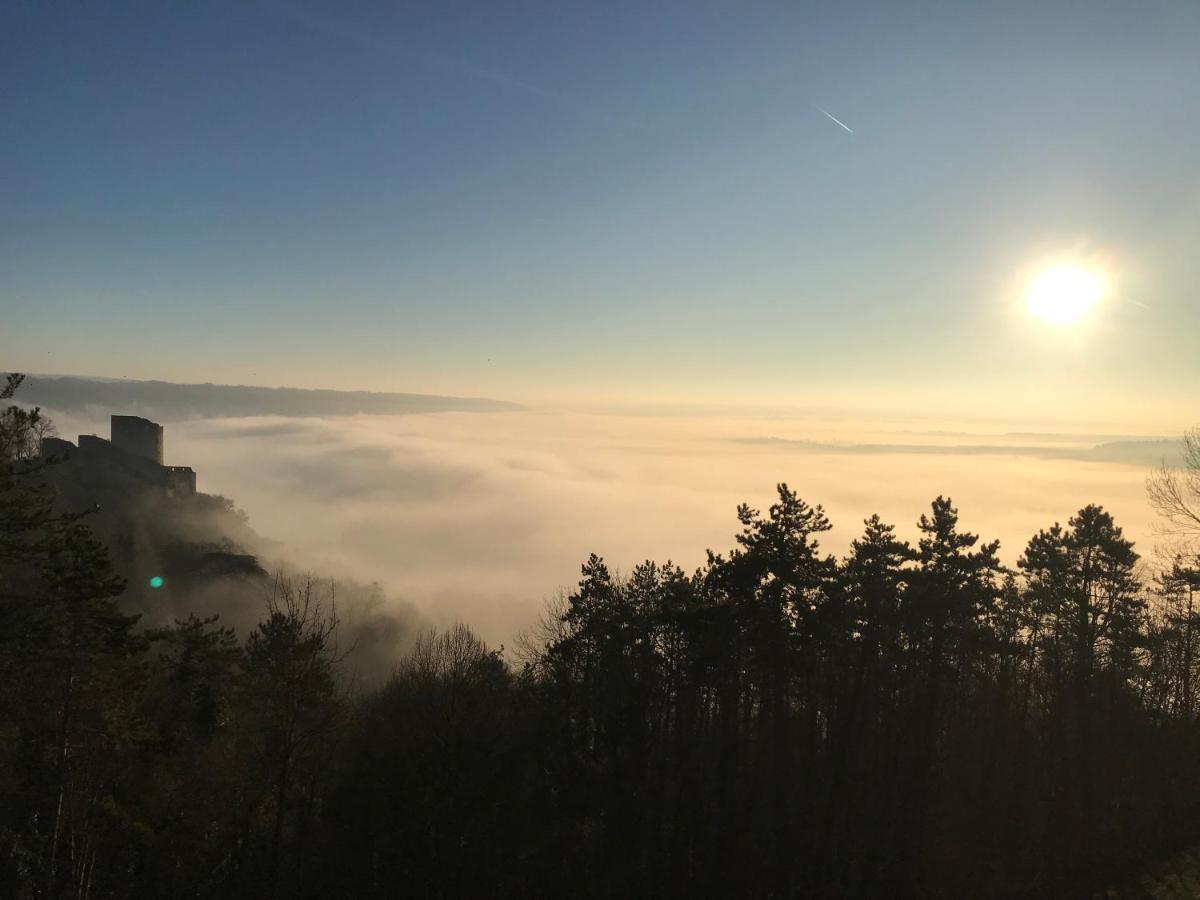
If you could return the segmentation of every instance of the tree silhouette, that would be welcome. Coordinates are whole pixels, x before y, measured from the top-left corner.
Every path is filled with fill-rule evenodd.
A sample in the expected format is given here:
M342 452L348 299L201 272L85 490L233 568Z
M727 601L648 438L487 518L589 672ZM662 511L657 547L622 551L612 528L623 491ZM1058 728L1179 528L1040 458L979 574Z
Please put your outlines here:
M951 500L939 496L917 523L915 545L874 515L840 561L821 551L827 516L783 484L766 514L742 505L735 545L689 574L671 563L644 562L622 577L594 554L584 562L579 581L525 642L519 669L462 625L420 635L379 689L354 689L344 674L333 595L317 579L273 581L261 622L244 637L212 618L188 617L167 628L145 629L121 607L122 583L104 546L48 488L28 437L20 437L0 462L0 897L198 897L856 896L1091 897L1200 837L1200 618L1196 556L1181 548L1153 581L1141 581L1138 554L1107 511L1092 505L1032 536L1012 571L1000 564L998 546L964 530ZM29 413L10 408L5 434L28 435Z

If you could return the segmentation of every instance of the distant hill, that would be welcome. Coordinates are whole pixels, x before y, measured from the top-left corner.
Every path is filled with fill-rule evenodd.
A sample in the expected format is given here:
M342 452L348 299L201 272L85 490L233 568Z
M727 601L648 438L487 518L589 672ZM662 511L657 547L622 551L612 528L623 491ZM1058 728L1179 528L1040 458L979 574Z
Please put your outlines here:
M404 414L457 411L494 412L519 410L519 404L484 398L467 398L420 394L272 388L239 385L181 384L159 381L110 380L71 376L29 376L22 387L21 400L53 411L76 412L93 407L139 415L164 423L196 418L276 415L297 417L366 414Z

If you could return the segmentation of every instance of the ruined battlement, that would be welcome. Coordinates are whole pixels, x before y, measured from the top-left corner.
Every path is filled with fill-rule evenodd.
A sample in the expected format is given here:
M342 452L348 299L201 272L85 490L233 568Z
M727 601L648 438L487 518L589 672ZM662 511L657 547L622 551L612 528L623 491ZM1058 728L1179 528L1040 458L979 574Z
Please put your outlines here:
M110 422L110 439L112 444L123 451L147 458L159 465L163 465L164 430L162 425L138 416L112 415Z
M185 466L167 466L163 464L164 430L162 425L137 416L111 415L109 440L96 435L79 434L78 445L56 437L42 439L41 454L44 458L75 459L78 464L99 470L119 471L123 474L161 488L170 496L190 496L196 494L196 473L192 468Z

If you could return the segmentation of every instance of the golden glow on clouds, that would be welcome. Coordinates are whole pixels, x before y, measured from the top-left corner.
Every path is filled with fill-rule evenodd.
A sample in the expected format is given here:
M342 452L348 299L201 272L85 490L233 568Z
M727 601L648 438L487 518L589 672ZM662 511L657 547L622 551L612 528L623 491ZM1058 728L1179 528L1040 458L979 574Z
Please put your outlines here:
M739 502L763 509L774 501L774 484L785 480L810 502L824 504L835 526L821 547L841 555L862 532L862 519L877 512L907 540L917 539L916 519L940 493L953 497L967 529L1001 541L1001 559L1014 563L1032 534L1091 502L1104 503L1131 538L1151 547L1153 513L1145 502L1144 476L1163 451L1124 444L1134 456L1110 461L1090 448L1114 438L1093 434L1030 434L1039 426L1027 420L971 421L827 411L763 417L593 414L534 409L503 413L453 412L387 416L197 419L170 426L172 453L201 471L205 486L237 499L258 531L295 550L297 563L345 573L398 590L439 624L468 621L491 642L511 646L514 633L537 622L545 597L578 581L580 562L595 550L623 572L644 559L673 559L687 571L704 563L706 547L721 551L735 544ZM105 424L92 418L57 422L67 435L96 430ZM896 452L863 452L869 445L894 445Z
M1055 325L1069 325L1078 322L1101 296L1104 288L1103 280L1096 273L1075 265L1056 265L1041 272L1030 283L1027 296L1027 306L1030 312L1039 319Z

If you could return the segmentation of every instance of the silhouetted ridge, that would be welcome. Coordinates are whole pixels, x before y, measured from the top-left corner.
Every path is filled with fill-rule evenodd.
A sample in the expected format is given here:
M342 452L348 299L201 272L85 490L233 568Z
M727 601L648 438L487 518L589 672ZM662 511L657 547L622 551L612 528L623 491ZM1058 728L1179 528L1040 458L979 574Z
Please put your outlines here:
M397 414L460 411L493 412L520 409L519 405L499 400L402 393L387 393L205 384L180 384L158 381L118 381L68 377L29 376L22 387L21 400L60 412L76 412L90 408L121 409L163 422L199 417L227 417L273 415L298 417L364 414Z

